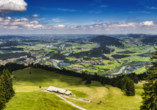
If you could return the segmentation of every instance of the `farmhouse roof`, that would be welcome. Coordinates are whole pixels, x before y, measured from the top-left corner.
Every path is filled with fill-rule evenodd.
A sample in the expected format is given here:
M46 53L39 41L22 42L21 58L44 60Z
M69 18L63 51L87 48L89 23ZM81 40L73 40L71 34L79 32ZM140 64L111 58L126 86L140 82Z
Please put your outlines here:
M72 92L67 90L67 91L64 93L68 95L72 94Z
M46 90L50 91L62 93L65 93L67 91L64 89L59 88L52 86L51 86Z

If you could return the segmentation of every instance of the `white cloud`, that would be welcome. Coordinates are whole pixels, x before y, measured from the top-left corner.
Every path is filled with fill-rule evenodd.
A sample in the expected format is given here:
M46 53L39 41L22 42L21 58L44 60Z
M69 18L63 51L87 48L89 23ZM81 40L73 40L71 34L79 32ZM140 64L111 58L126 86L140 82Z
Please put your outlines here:
M39 17L41 15L37 14L33 14L35 15L29 15L25 16L28 18L29 17Z
M143 22L143 24L149 26L154 25L153 21L147 21Z
M39 14L35 14L33 15L31 16L33 17L39 17Z
M0 10L13 11L26 11L27 9L26 10L27 3L23 0L0 0Z
M6 17L4 18L0 18L0 29L4 29L2 28L9 29L43 29L47 26L44 26L37 21L34 21L30 22L29 19L25 18L18 19L14 19L10 17Z
M67 25L60 24L53 26L55 25L50 25L41 23L37 21L29 21L29 19L25 18L17 19L9 17L0 17L0 33L5 32L6 29L7 33L17 31L20 33L20 32L24 31L39 32L44 34L45 32L54 33L67 33L69 32L74 34L77 33L83 34L84 33L88 34L89 33L95 33L99 34L108 33L128 33L126 32L130 33L139 32L137 33L143 32L143 33L147 32L148 33L155 32L153 33L157 32L157 23L153 21L135 22L121 22L115 23L111 22L103 23L98 23L87 25L77 25L79 24Z
M58 27L65 27L65 25L58 25Z

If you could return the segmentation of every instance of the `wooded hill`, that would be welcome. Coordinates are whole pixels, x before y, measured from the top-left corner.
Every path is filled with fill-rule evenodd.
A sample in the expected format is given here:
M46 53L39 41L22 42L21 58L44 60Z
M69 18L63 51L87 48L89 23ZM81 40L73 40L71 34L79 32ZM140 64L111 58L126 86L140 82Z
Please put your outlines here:
M107 36L101 35L96 37L95 37L91 39L92 42L96 42L100 44L102 46L109 46L113 45L119 47L123 47L124 45L120 42L124 42L122 40L115 38Z
M144 44L147 44L152 45L157 44L157 36L148 36L150 37L145 37L145 38L141 40Z

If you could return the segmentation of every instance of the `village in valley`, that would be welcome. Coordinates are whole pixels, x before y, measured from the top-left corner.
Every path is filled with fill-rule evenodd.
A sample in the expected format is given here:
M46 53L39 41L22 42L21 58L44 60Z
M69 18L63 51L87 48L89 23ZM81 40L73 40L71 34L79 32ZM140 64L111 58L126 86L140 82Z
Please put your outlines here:
M1 47L0 51L2 55L0 63L2 65L4 65L8 63L15 63L27 65L31 64L35 64L39 63L39 64L51 66L57 68L63 69L63 68L79 72L85 71L92 74L96 72L99 74L104 75L109 75L112 73L118 72L123 66L128 66L122 71L123 75L126 71L130 71L126 69L131 66L132 67L134 66L133 62L139 62L140 68L142 68L142 66L145 62L149 62L149 57L153 51L153 47L149 45L145 45L145 47L143 47L143 43L139 41L143 39L139 34L139 38L135 39L134 38L134 42L130 43L129 44L129 40L133 41L132 37L127 38L127 34L125 37L120 37L121 41L120 40L120 45L117 40L117 44L113 45L108 44L106 47L101 47L102 43L98 41L94 42L91 40L94 39L99 38L99 35L97 38L97 35L90 37L90 35L85 35L85 38L82 38L78 40L76 39L81 36L75 36L74 39L69 38L61 39L57 37L54 37L58 35L45 36L47 37L46 41L44 35L39 37L34 38L32 37L25 37L15 36L17 37L12 36L8 39L7 37L1 39ZM143 56L141 59L140 55L143 53L144 56L146 54L146 57ZM13 44L9 43L13 41L17 43ZM132 63L127 64L129 63L126 62L131 61ZM147 48L144 50L141 48ZM65 36L60 36L61 38ZM112 37L111 40L113 40ZM117 39L116 37L115 40Z

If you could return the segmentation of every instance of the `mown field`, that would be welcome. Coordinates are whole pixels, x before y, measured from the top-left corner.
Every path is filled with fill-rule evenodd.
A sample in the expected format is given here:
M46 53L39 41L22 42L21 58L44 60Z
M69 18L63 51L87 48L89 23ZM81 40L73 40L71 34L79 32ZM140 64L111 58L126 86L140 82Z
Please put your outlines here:
M77 99L84 99L92 101L89 103L68 98L66 99L77 105L86 109L91 110L139 110L142 101L141 94L143 90L142 89L142 85L144 82L135 85L136 90L136 94L137 95L128 97L118 88L107 85L103 85L100 83L92 80L92 84L90 84L86 85L84 81L80 78L69 76L61 75L53 72L40 69L28 68L29 69L19 70L14 72L13 75L14 75L13 82L15 91L18 91L14 97L7 104L7 106L5 110L49 110L49 108L54 107L54 109L52 110L73 110L73 107L69 106L68 103L65 102L57 98L54 94L39 92L39 86L43 86L45 90L46 89L50 86L54 86L65 89L70 90L75 94ZM25 93L19 91L34 91ZM103 103L102 105L98 104L101 100ZM43 108L44 105L48 106L47 108ZM29 76L29 72L31 72L32 73L30 77ZM65 105L68 109L63 109ZM64 106L59 106L59 105L63 105Z

